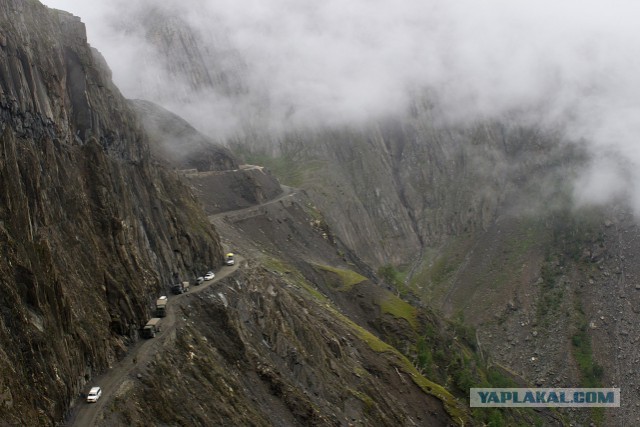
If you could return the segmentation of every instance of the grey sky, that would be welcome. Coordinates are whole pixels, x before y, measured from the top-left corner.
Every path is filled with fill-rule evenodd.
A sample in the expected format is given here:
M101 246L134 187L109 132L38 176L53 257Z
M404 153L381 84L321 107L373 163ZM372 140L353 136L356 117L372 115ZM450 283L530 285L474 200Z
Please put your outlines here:
M401 111L416 90L427 87L436 92L445 112L454 120L475 120L498 117L516 109L535 111L538 122L564 124L571 139L583 139L594 151L594 169L579 179L578 199L606 201L615 193L634 197L640 212L640 28L635 21L640 14L640 3L632 1L556 0L456 0L347 0L164 0L150 3L179 6L187 20L207 34L224 32L246 63L249 93L239 101L206 94L192 105L164 104L207 132L225 135L242 121L238 116L258 98L267 96L272 115L265 126L327 124L362 121L372 117ZM108 24L119 14L123 16L147 0L47 0L43 3L80 15L87 24L90 43L103 52L114 71L114 79L126 96L154 98L153 94L141 93L140 74L155 72L153 65L135 63L145 43L123 41ZM621 169L617 159L624 158L626 166Z

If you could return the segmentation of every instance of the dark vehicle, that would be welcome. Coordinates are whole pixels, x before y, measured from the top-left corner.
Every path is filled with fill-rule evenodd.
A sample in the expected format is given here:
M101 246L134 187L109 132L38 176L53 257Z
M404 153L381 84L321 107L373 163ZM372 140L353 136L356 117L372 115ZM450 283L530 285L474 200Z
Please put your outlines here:
M181 283L177 283L179 284L176 284L171 287L171 292L176 295L178 295L184 293L185 291Z
M160 332L160 326L159 324L161 320L160 318L151 318L147 323L143 329L142 334L144 338L154 338L156 335L156 333Z

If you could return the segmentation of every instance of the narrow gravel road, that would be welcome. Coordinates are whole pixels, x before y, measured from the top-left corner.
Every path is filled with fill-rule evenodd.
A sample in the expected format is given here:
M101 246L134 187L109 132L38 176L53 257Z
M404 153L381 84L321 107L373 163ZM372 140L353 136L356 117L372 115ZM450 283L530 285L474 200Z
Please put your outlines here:
M244 259L236 255L236 262L234 266L225 266L218 272L213 280L206 282L199 286L191 286L188 293L168 297L167 314L162 320L160 333L154 339L142 339L135 346L131 348L128 355L102 375L92 380L91 386L100 386L102 390L102 397L95 403L88 403L79 398L75 403L73 412L65 425L70 426L87 427L96 425L99 415L107 406L117 391L134 372L138 367L149 361L154 354L165 346L167 339L176 328L176 308L181 300L186 301L190 295L200 292L233 273L238 269Z

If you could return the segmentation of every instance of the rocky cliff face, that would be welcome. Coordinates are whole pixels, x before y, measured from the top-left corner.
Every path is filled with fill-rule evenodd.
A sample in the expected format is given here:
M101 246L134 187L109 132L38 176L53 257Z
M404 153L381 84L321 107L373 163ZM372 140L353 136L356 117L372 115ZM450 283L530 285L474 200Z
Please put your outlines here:
M103 66L96 62L86 40L84 25L73 15L48 9L35 1L9 0L0 2L0 128L0 243L3 255L0 262L0 419L9 424L44 425L62 419L68 405L90 378L111 365L148 317L151 299L177 278L186 278L220 262L222 250L216 235L192 197L176 177L151 163L147 139L126 101L111 84Z
M283 174L286 184L290 181L306 189L334 229L354 251L373 266L389 264L407 267L421 260L428 251L435 251L451 237L487 228L501 214L539 210L544 211L552 200L563 187L555 185L581 161L582 155L570 145L560 143L558 137L552 132L526 128L516 124L493 123L459 126L443 123L434 111L416 108L412 115L358 127L292 134L279 141L280 156L294 173ZM244 146L256 146L255 142L247 141Z

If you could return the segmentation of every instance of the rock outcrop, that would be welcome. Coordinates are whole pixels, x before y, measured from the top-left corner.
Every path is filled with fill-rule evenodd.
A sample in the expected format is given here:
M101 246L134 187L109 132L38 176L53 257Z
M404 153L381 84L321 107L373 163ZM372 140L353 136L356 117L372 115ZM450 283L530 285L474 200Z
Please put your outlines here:
M171 167L183 170L192 169L199 171L222 171L238 169L238 163L227 148L217 144L212 140L199 132L183 119L158 105L146 100L131 100L131 105L138 115L147 134L151 140L152 155L158 160Z

